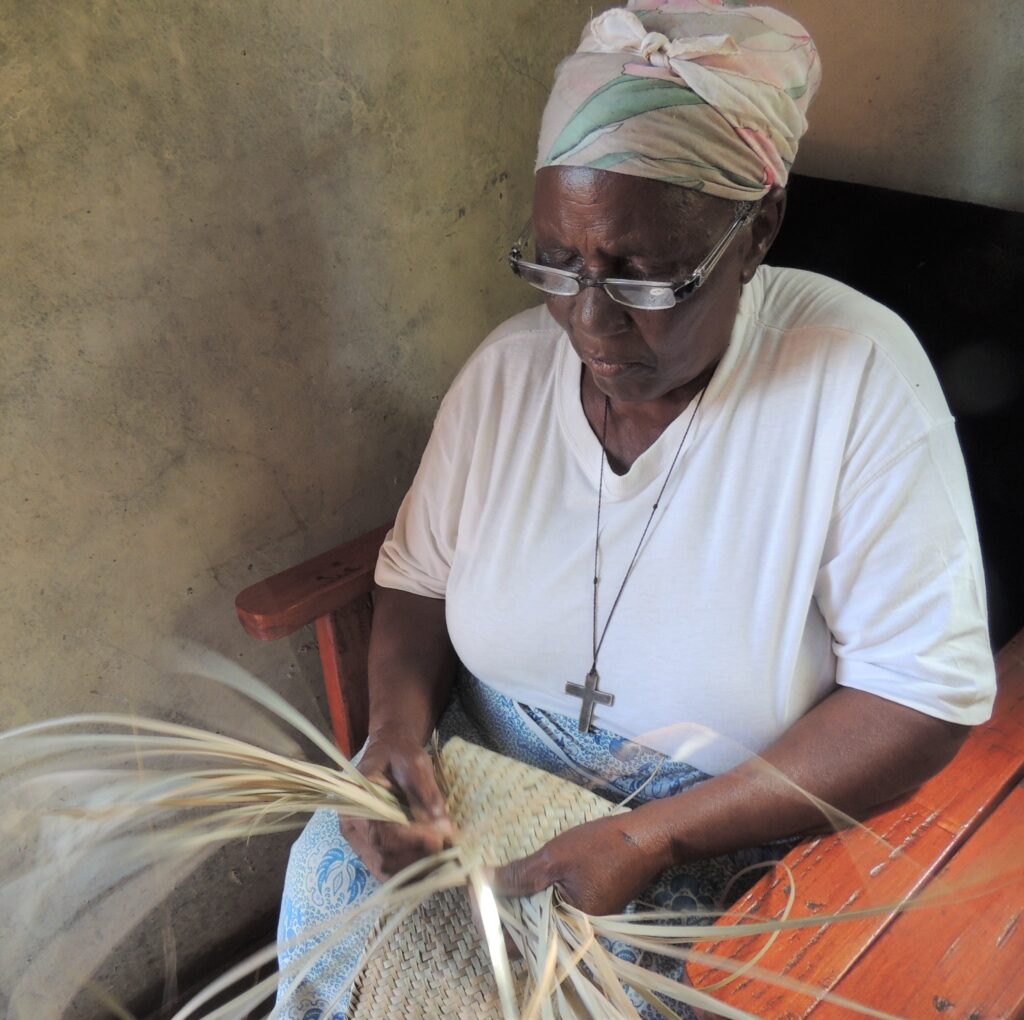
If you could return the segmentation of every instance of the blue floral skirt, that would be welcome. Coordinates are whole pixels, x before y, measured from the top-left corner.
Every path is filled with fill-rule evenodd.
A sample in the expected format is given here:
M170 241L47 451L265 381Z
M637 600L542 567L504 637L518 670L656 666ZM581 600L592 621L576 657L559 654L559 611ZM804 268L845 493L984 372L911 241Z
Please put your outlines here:
M576 719L520 705L463 671L438 728L441 741L458 736L576 783L617 803L632 795L635 804L677 794L709 778L702 771L601 729L579 734ZM364 903L379 886L341 834L336 813L324 809L314 814L290 852L278 930L279 960L282 969L326 939L331 920ZM676 912L718 910L727 888L733 898L759 876L754 872L742 886L732 881L744 868L777 860L793 843L785 841L671 869L663 874L628 910L658 908ZM375 918L368 915L338 944L326 951L298 984L285 978L277 996L284 1020L343 1020L348 1005L349 991ZM617 956L681 981L684 967L679 961L644 953L623 944L610 945ZM633 1000L641 1016L654 1020L659 1014L637 997ZM671 1003L684 1018L693 1015L684 1005ZM694 915L688 923L704 923L708 918Z

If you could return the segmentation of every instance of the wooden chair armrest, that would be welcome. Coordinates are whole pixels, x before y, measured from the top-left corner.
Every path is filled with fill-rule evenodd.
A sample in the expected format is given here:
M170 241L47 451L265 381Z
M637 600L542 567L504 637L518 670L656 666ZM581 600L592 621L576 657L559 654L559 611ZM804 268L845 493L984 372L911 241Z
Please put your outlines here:
M288 635L305 625L331 613L372 590L374 569L379 550L390 527L389 523L252 585L241 592L235 600L237 614L245 630L256 639L274 640Z
M998 695L992 720L973 729L954 761L909 797L868 820L869 831L854 829L800 843L784 860L791 871L796 896L791 918L825 917L866 908L886 907L877 914L856 920L790 929L781 933L758 961L758 968L805 982L820 989L832 990L893 922L902 903L928 883L1017 786L1024 772L1024 634L1022 630L997 656ZM751 977L742 977L712 992L721 1001L761 1016L799 1018L814 1010L813 998ZM777 867L734 905L733 911L762 919L780 917L792 889L786 870ZM699 951L737 964L749 960L765 943L765 935L701 944ZM710 990L731 972L703 961L690 963L688 972L695 987ZM951 937L937 925L935 938ZM737 923L735 917L722 919L719 924Z

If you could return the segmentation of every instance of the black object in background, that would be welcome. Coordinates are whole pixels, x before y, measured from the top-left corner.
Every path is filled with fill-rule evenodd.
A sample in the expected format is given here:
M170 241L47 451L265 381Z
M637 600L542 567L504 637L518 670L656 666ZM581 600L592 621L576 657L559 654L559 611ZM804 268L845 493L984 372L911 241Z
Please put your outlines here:
M1021 302L1024 297L1024 214L867 186L793 175L785 223L767 261L771 264L812 270L845 282L896 311L916 333L934 365L957 424L975 504L988 589L990 627L993 646L998 649L1024 625L1024 512L1024 409L1024 351L1021 344Z

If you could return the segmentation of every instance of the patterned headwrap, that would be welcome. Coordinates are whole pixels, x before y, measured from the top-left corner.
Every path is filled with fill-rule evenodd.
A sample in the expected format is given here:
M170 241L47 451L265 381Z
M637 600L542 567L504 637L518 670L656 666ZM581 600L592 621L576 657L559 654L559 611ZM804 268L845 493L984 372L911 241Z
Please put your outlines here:
M537 166L583 166L664 181L732 200L751 200L763 197L774 184L784 185L807 123L805 112L820 82L820 63L812 40L799 23L772 8L719 0L630 0L628 7L609 10L588 23L577 52L561 63L542 121Z

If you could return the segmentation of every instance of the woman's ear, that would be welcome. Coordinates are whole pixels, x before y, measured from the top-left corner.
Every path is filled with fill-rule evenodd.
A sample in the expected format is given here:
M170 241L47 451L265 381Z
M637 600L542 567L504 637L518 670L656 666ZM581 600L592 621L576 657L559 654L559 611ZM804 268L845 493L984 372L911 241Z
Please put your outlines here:
M757 268L761 264L774 241L781 227L786 209L787 193L784 188L775 185L761 201L760 206L752 224L751 242L745 253L741 273L741 280L745 284L751 280Z

